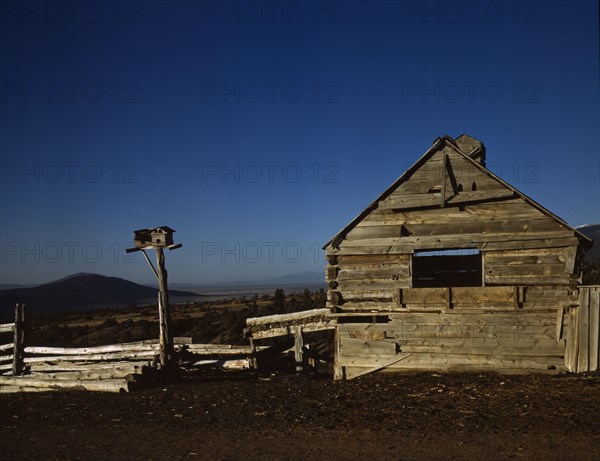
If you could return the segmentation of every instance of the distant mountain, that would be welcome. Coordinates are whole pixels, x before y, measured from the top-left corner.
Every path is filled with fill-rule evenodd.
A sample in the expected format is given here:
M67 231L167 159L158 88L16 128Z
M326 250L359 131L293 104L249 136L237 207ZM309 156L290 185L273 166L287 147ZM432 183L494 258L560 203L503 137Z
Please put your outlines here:
M227 283L223 283L222 285L233 285L240 286L244 285L261 286L272 286L280 284L292 285L299 284L325 284L325 276L324 272L306 271L305 272L288 274L275 277L260 277Z
M284 283L291 284L314 283L325 283L325 272L307 271L299 273L289 274L271 278L264 279L270 283Z
M0 305L3 314L7 315L7 310L12 310L16 302L26 302L28 312L51 311L56 312L71 309L99 307L123 306L138 302L156 299L157 295L157 289L142 285L116 277L111 277L94 274L76 274L48 283L29 288L20 288L0 290ZM197 293L186 291L169 290L169 296L174 297L180 297L199 298Z
M8 283L4 284L0 284L0 290L12 289L17 288L28 288L33 287L38 285L36 284L15 284Z
M584 260L586 264L590 264L597 261L600 257L600 224L587 224L577 228L579 232L592 239L594 243L591 249L586 252Z

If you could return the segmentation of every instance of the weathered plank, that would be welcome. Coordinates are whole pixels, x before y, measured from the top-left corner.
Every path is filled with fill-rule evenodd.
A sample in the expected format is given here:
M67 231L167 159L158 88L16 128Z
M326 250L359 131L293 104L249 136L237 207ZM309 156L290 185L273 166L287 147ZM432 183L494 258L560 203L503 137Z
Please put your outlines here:
M49 389L83 389L91 391L114 392L127 392L129 389L129 382L123 379L81 380L60 380L36 378L32 378L24 376L12 376L10 377L0 376L0 394L2 391L2 385L13 386L33 387Z
M450 297L449 288L402 288L401 294L402 304L429 304L447 306L449 303Z
M566 345L566 350L565 363L568 371L577 372L578 352L578 318L577 316L578 312L577 308L569 308L569 318L568 331Z
M276 326L268 328L268 329L252 331L249 335L253 340L257 340L275 337L288 336L293 334L295 329L294 325L289 325L287 326ZM318 331L334 330L336 323L334 319L318 322L302 323L303 332L308 333Z
M417 223L411 224L380 224L357 226L348 233L346 239L353 240L375 239L401 237L436 236L447 237L464 234L483 234L487 237L497 234L501 237L505 234L535 234L559 231L563 232L558 225L547 217L537 219L525 218L521 220L514 219L478 221L470 220L463 220L456 222L421 224Z
M578 309L578 344L577 367L577 372L584 372L589 371L589 306L590 294L589 290L581 290L580 305Z
M338 282L346 280L362 280L366 278L373 279L379 279L386 278L391 279L403 277L404 278L410 276L410 268L407 262L403 265L394 264L392 267L360 269L353 269L342 267L336 278Z
M278 314L274 315L250 318L245 321L248 326L265 325L280 322L284 322L302 320L309 319L312 317L316 317L325 316L329 313L329 309L314 309L310 310L286 314Z
M338 266L342 267L351 268L355 267L360 268L368 268L380 266L395 265L403 265L409 263L411 256L410 254L378 254L374 255L359 255L339 256L337 262Z
M570 282L570 278L568 274L560 275L495 275L487 273L486 275L485 282L486 286L490 285L537 285L541 284L548 285L557 285L568 286Z
M409 357L397 363L387 366L386 370L394 371L407 370L457 370L461 369L484 370L520 369L546 371L550 370L557 371L564 369L563 356L551 357L530 357L503 355L491 355L487 354L481 355L474 354L468 355L446 354L412 353ZM343 367L355 367L372 368L375 361L371 358L363 359L358 357L341 362ZM392 361L393 357L381 357L376 364L385 364L385 360Z
M595 287L590 289L589 310L589 371L595 371L600 369L600 320L600 287Z
M25 353L29 354L48 355L81 355L92 354L115 353L129 353L154 351L154 352L158 351L159 347L158 343L150 344L132 344L123 343L125 344L120 344L100 346L77 348L54 347L36 346L29 346L25 348Z
M84 360L89 361L99 361L124 360L149 359L155 356L158 352L151 350L153 351L141 351L128 353L126 352L117 352L97 354L67 355L55 356L57 355L49 356L25 357L25 363L28 364L38 362L44 362L59 361L63 362L68 361L80 361Z
M488 242L482 243L479 247L482 251L495 250L507 250L530 249L555 248L562 247L567 247L579 244L576 238L568 235L568 232L559 232L548 238L544 238L529 240L516 240L501 242Z
M505 234L465 233L433 236L427 235L398 237L347 239L340 244L340 249L354 247L364 247L368 249L374 246L396 246L400 248L419 247L429 244L431 249L460 248L477 244L482 244L481 248L486 249L483 244L493 242L516 243L525 244L525 241L531 241L535 240L534 245L542 245L538 248L548 247L552 240L573 237L573 231L559 231L555 232L525 232ZM573 240L563 241L557 246L568 246L567 242L573 243ZM505 249L519 249L517 245ZM340 250L331 249L333 255ZM398 253L410 253L406 251L398 251Z
M407 358L412 354L402 354L394 357L393 359L386 363L375 365L374 367L360 370L354 367L350 367L345 370L345 375L346 379L352 379L381 370L397 363Z
M347 337L341 337L339 346L341 355L345 356L352 355L363 355L367 354L382 355L393 355L397 353L397 345L393 342L370 340L366 340Z
M452 300L455 305L478 303L512 303L513 301L514 291L512 287L451 287L452 296Z
M527 276L531 277L536 276L558 276L564 279L569 279L569 274L565 272L565 268L564 263L552 264L548 263L542 264L511 264L494 261L493 264L490 260L486 259L486 273L487 277L520 276Z

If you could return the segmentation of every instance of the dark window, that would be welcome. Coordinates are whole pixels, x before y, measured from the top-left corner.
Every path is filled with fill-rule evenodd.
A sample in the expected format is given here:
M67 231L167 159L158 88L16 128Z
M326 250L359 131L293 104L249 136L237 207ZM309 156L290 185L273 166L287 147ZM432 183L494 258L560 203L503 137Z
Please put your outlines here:
M476 249L471 248L467 249L426 251L415 251L412 261L413 287L451 287L482 286L482 260L481 253Z

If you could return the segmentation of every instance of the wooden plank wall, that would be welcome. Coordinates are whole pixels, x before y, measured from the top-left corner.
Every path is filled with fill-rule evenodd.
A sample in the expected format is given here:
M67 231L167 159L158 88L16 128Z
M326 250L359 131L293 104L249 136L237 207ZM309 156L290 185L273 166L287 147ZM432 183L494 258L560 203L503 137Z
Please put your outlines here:
M565 369L565 343L556 339L556 310L548 309L531 312L523 311L477 314L460 312L444 313L421 313L390 314L386 323L339 323L336 348L338 352L336 366L343 370L343 375L348 379L375 368L382 367L391 370L421 369L426 370L455 370L520 369L544 371ZM344 320L351 322L351 317Z
M568 268L566 262L572 252L572 247L560 247L556 248L545 248L518 250L488 251L483 252L485 272L485 285L569 285L573 268L574 260Z
M579 288L579 305L570 307L568 314L568 323L566 327L567 334L565 364L569 371L581 373L600 370L600 286L591 286Z
M448 146L443 146L407 179L370 208L361 220L327 247L328 306L338 317L336 348L336 377L351 377L381 368L394 369L509 368L542 370L576 368L585 361L570 348L566 358L564 338L572 338L582 329L590 328L572 320L576 312L566 307L579 274L576 265L579 242L573 230L551 218L501 183L490 177ZM475 248L482 254L481 287L413 288L413 256L416 250ZM367 311L390 319L388 323L364 323L369 317L358 317ZM459 336L444 337L443 331L455 331ZM584 347L583 339L577 338L576 347ZM588 336L586 349L595 340ZM589 310L588 324L594 314Z
M579 243L572 230L563 226L534 207L502 184L483 173L447 146L437 152L409 178L373 207L367 215L341 239L328 246L327 250L330 263L327 269L327 277L330 287L330 307L341 306L340 299L347 309L360 304L363 308L393 308L395 290L412 286L412 260L414 251L459 248L477 248L481 251L483 269L482 284L488 286L546 286L567 287L579 276L575 263ZM554 305L564 301L564 294L556 292ZM547 292L540 301L548 305L550 300ZM446 194L444 202L442 192Z

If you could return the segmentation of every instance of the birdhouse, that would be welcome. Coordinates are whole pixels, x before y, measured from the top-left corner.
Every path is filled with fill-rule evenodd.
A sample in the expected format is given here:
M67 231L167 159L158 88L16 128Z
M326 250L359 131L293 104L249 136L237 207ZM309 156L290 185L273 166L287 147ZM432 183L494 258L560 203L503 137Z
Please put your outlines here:
M167 226L163 226L161 227L136 230L134 232L134 242L137 247L141 248L166 247L174 244L173 237L175 230Z

